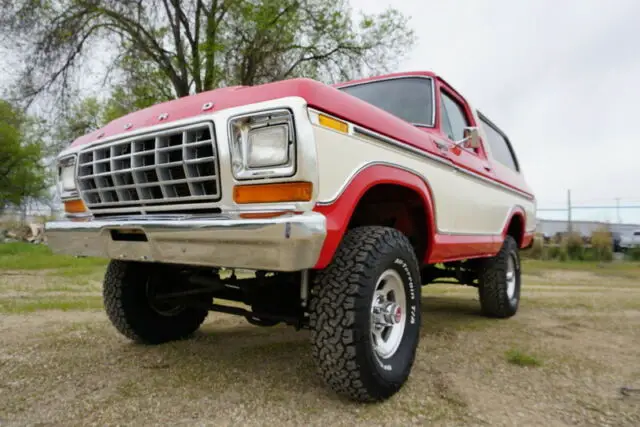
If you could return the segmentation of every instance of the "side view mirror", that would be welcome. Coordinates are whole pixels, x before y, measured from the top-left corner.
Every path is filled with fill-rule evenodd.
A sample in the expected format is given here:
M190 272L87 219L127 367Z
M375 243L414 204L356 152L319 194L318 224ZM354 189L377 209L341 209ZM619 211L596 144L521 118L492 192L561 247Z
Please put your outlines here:
M464 138L461 140L456 142L455 145L458 147L462 146L466 148L476 149L480 147L480 138L479 133L477 127L466 127L464 130Z

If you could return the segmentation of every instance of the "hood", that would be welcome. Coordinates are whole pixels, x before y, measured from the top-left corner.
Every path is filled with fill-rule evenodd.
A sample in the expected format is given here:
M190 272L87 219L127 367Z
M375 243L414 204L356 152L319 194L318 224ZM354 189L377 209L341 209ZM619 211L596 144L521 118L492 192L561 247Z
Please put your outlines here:
M282 81L255 86L238 86L222 88L184 97L155 105L129 114L114 120L103 127L80 137L72 143L70 147L74 147L119 135L125 135L130 132L187 118L214 113L226 109L291 96L300 96L306 99L313 94L327 90L336 90L332 88L314 80L301 78ZM203 109L204 104L211 104L211 108Z

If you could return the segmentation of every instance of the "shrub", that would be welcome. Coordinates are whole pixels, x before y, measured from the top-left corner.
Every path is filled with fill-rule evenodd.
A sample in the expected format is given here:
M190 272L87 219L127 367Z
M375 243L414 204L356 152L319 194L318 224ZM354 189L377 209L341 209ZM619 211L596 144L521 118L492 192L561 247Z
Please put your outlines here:
M559 257L559 253L561 249L560 246L559 246L553 245L555 246L549 246L547 253L547 255L548 259L553 260L557 260Z
M535 234L533 244L530 249L526 252L526 256L532 259L541 260L545 258L545 250L544 239L542 235Z
M569 260L570 258L568 252L566 248L562 246L558 247L557 259L560 261L565 262Z
M599 261L599 259L593 247L585 247L584 249L583 260L586 261Z
M593 259L597 261L611 261L613 258L613 242L611 233L605 229L598 229L592 233L591 237L592 251Z
M629 259L633 261L640 261L640 247L633 247L628 250L626 254L627 259Z
M549 260L566 261L569 259L565 245L553 245L546 248L545 249L544 259Z
M584 243L583 239L579 233L568 233L560 246L565 249L568 259L572 260L576 260L583 261L585 256L584 249Z

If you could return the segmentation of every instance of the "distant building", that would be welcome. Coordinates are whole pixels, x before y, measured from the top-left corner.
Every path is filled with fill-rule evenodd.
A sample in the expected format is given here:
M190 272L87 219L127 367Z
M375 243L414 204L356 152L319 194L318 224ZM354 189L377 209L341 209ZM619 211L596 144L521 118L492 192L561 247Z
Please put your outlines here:
M631 235L636 230L640 230L640 224L609 223L596 221L572 221L572 228L574 232L577 232L586 237L591 235L595 231L602 228L605 228L612 232L620 233L622 235ZM551 237L559 233L564 233L568 231L568 221L563 220L537 219L537 227L536 232L541 233L547 237Z

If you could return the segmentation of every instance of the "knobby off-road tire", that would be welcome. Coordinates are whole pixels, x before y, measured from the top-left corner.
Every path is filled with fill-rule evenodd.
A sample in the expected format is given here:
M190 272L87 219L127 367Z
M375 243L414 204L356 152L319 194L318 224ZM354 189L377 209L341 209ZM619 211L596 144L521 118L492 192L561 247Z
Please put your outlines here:
M137 342L148 344L158 344L184 338L190 335L198 329L208 314L208 310L204 309L178 306L158 308L151 303L148 290L151 280L159 280L152 273L153 265L133 262L111 261L108 266L104 280L103 295L105 308L109 319L118 331L128 338Z
M516 314L519 305L521 284L521 269L518 245L513 237L507 235L499 253L494 257L485 260L482 267L478 289L481 309L485 316L498 318L507 318Z
M346 234L330 265L316 276L312 290L310 313L312 352L318 371L330 388L342 395L354 400L365 402L378 401L388 398L397 392L407 380L413 364L419 339L421 290L419 268L414 250L405 235L392 228L372 226L353 229ZM393 319L394 324L391 328L403 326L403 330L398 340L396 349L386 357L380 355L374 346L378 341L371 333L377 330L373 319L374 298L385 292L394 283L397 290L389 297L399 299L404 294L406 311Z

